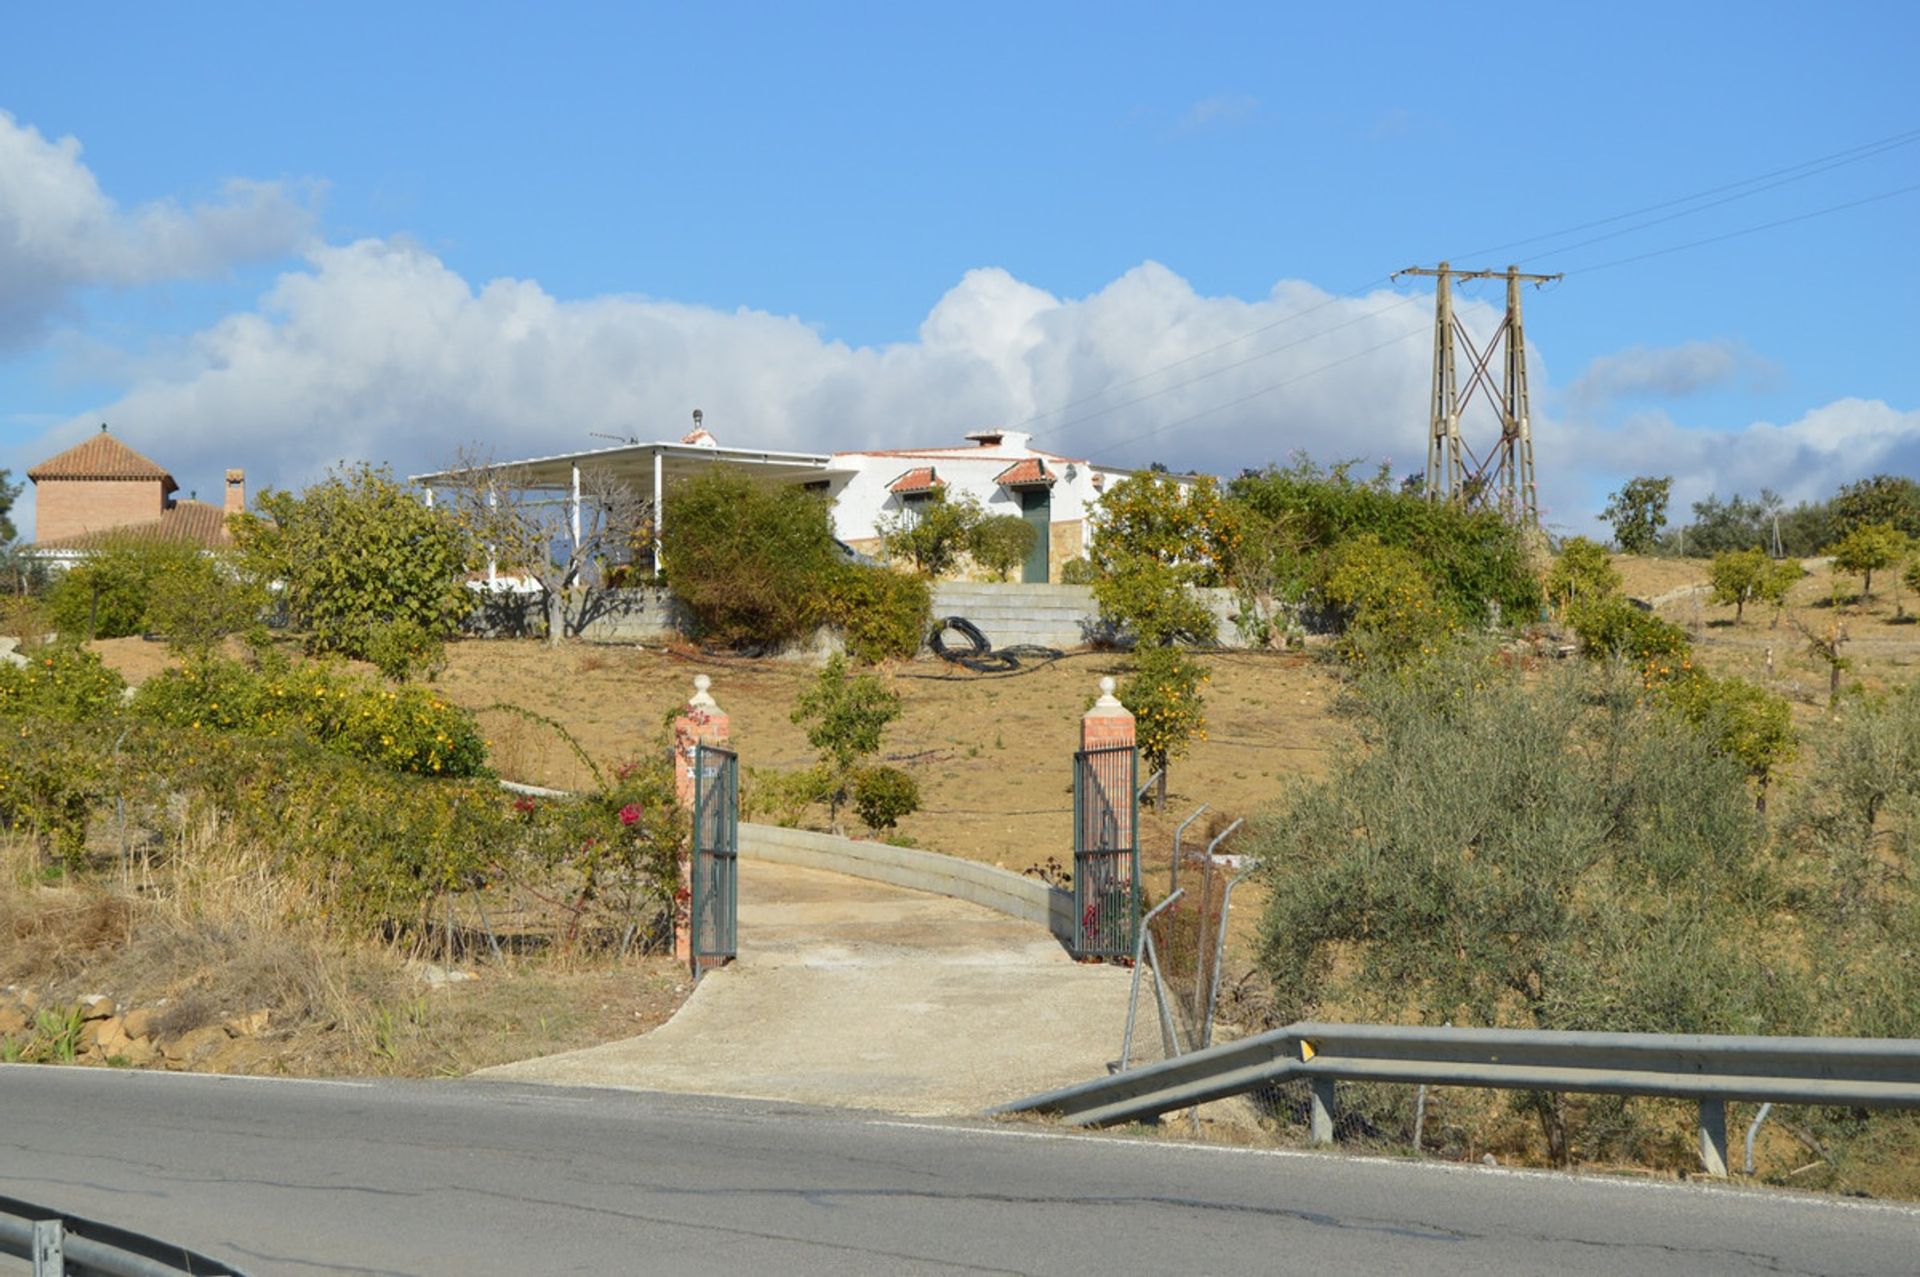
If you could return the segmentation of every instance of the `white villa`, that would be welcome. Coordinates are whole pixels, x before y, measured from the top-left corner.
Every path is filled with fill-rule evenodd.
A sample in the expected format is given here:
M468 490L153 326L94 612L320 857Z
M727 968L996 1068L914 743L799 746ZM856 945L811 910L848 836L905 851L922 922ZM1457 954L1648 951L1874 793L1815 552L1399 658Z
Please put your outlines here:
M877 548L879 522L931 499L936 492L974 497L989 515L1016 514L1033 524L1039 534L1020 578L1028 582L1057 581L1062 563L1084 554L1086 512L1107 485L1131 472L1033 448L1028 434L1005 430L984 430L965 436L971 443L957 447L833 453L825 490L831 494L836 535L850 546L867 552Z
M1058 581L1063 563L1084 554L1086 511L1108 485L1132 472L1129 468L1103 465L1034 448L1028 434L1010 430L983 430L967 435L965 446L811 454L725 447L706 431L696 410L693 431L676 442L640 443L498 464L491 469L512 472L521 488L562 494L578 510L582 470L607 470L653 498L658 511L667 484L718 465L739 465L774 482L802 484L830 496L836 537L857 551L872 552L879 546L879 522L931 499L935 492L974 497L989 514L1016 514L1030 521L1040 533L1020 579L1029 582ZM411 477L431 495L434 487L459 481L452 471Z

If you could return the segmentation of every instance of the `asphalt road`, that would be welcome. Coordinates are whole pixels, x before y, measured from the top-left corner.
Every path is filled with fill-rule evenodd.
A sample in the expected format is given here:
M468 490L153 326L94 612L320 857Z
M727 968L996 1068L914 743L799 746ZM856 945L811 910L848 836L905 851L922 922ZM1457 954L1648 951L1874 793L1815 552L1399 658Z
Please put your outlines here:
M1909 1274L1920 1268L1920 1212L1888 1206L1728 1190L1183 1145L1150 1139L1052 1133L1037 1128L930 1123L746 1101L486 1083L320 1083L26 1066L0 1066L0 1193L148 1232L222 1257L250 1273L1150 1273Z

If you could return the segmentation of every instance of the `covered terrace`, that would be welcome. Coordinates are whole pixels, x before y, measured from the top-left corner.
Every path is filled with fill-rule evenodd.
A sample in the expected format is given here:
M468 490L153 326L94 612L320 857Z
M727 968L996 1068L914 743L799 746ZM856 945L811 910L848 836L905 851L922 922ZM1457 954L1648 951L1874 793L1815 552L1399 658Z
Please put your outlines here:
M653 516L653 573L657 576L662 566L661 543L666 485L723 466L740 466L774 482L819 482L845 472L833 469L831 455L729 447L706 441L634 443L409 476L411 482L425 490L428 504L435 502L435 488L471 485L477 476L498 477L500 487L527 493L553 493L552 499L565 501L575 541L580 537L583 472L601 474L625 483L637 494L651 492Z

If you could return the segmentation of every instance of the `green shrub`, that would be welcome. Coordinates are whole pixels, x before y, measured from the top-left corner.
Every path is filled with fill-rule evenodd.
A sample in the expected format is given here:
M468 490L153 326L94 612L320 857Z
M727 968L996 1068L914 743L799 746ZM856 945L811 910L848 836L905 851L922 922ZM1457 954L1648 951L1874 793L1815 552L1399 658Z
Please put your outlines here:
M179 562L175 569L160 577L147 607L144 629L158 632L175 652L189 656L211 653L229 635L246 632L263 638L270 597L264 586L239 574L232 556L200 553Z
M1183 571L1155 557L1127 553L1108 559L1108 569L1094 580L1092 591L1103 622L1115 631L1131 636L1138 647L1168 646L1179 643L1211 644L1217 637L1217 619L1209 607L1186 586Z
M879 520L877 526L887 558L906 561L927 578L936 579L950 574L974 543L975 533L984 514L978 501L969 495L949 496L944 488L936 488L927 499Z
M121 768L109 741L89 739L83 734L100 730L89 723L74 731L75 720L38 719L0 732L0 824L31 835L44 853L57 859L69 874L84 870L87 823L92 810L106 800Z
M1859 574L1863 577L1862 596L1871 598L1871 584L1874 571L1893 566L1904 555L1908 547L1906 535L1889 524L1861 524L1854 527L1830 549L1836 571Z
M886 726L901 715L900 696L871 674L851 675L845 658L837 654L828 660L811 686L801 690L791 714L792 721L805 726L809 743L819 752L819 770L822 777L822 800L829 804L830 818L837 826L839 809L848 801L850 791L867 758L879 751Z
M227 658L210 658L153 676L135 694L131 711L141 719L174 727L265 736L302 735L330 751L399 771L453 777L486 775L485 745L472 715L418 686L393 687L322 663L260 670Z
M1314 583L1310 578L1326 552L1369 532L1382 543L1418 555L1437 595L1453 615L1473 624L1488 621L1492 604L1506 617L1534 617L1542 605L1541 586L1518 528L1493 510L1470 510L1401 490L1384 470L1367 483L1352 478L1344 466L1326 470L1301 457L1288 467L1245 473L1229 484L1230 496L1280 534L1259 537L1265 574L1274 580L1273 594L1294 598ZM1253 564L1234 566L1235 577L1251 576ZM1243 553L1253 555L1251 539Z
M831 579L830 618L844 633L847 650L856 660L866 664L913 657L924 640L930 624L931 592L926 580L881 566L842 565Z
M1301 783L1253 832L1270 900L1262 926L1261 959L1283 1020L1326 1014L1353 1020L1582 1030L1763 1033L1803 1031L1814 1009L1791 964L1778 962L1754 940L1774 928L1762 829L1740 767L1679 721L1591 665L1564 665L1539 675L1451 655L1440 664L1362 677L1354 702L1366 748L1341 758L1325 781ZM1566 1111L1556 1102L1539 1113L1553 1154L1567 1156Z
M990 515L981 519L974 529L969 549L975 562L997 580L1005 581L1014 569L1020 567L1031 553L1039 535L1035 526L1019 515Z
M869 830L877 834L893 829L899 821L918 810L921 801L919 788L914 778L902 769L885 765L868 767L859 773L852 786L852 804L856 813Z
M130 636L158 627L154 611L161 608L169 621L178 617L178 609L167 607L171 596L186 593L221 600L226 577L214 559L190 544L129 533L108 537L55 581L47 599L53 622L63 635L80 638L110 638Z
M426 504L385 468L360 464L333 473L298 494L267 489L256 500L262 515L242 514L230 521L242 565L255 582L282 582L286 606L295 623L308 628L308 650L366 659L383 627L407 625L437 642L453 636L479 601L467 578L484 559L482 549L451 511Z
M1642 476L1630 480L1609 497L1609 502L1602 515L1614 528L1616 542L1624 553L1647 554L1656 550L1660 530L1667 522L1666 512L1673 480L1671 476L1657 478Z
M1920 480L1905 476L1879 474L1841 486L1831 503L1834 530L1843 537L1860 526L1884 525L1909 537L1920 538Z
M1572 537L1566 541L1546 576L1545 589L1549 602L1563 610L1576 602L1603 599L1620 591L1622 579L1603 546L1585 537Z
M1672 680L1664 686L1667 698L1689 724L1706 736L1720 752L1740 762L1759 787L1763 798L1779 769L1792 759L1796 746L1787 700L1739 677L1715 678L1694 670L1688 676Z
M423 673L434 675L440 667L444 654L444 642L415 621L404 618L371 626L366 632L361 646L364 658L377 667L384 676L397 682L406 682Z
M1170 568L1184 585L1213 586L1223 585L1239 538L1237 511L1210 477L1202 476L1187 482L1146 470L1111 484L1088 512L1089 556L1097 573L1108 576L1145 560Z
M1326 556L1321 594L1342 620L1340 651L1349 661L1378 660L1394 665L1436 649L1454 627L1454 618L1435 593L1421 559L1411 551L1382 543L1375 534L1366 533L1340 544Z
M1588 656L1598 659L1611 657L1631 661L1650 678L1672 677L1690 667L1691 643L1685 631L1618 596L1591 602L1583 602L1569 609L1569 620Z
M28 662L22 667L0 660L0 719L32 719L71 723L95 720L118 713L127 685L117 672L107 667L96 653L75 642L61 642L21 654Z
M1159 771L1156 804L1165 806L1169 762L1184 755L1195 739L1205 740L1204 687L1209 678L1199 662L1171 647L1142 647L1134 653L1134 672L1121 682L1116 696L1135 717L1136 739L1148 768Z
M663 531L663 551L673 590L693 616L700 638L728 647L773 648L806 638L826 619L834 584L844 566L833 536L827 500L794 485L759 485L736 469L719 468L677 485L667 494Z
M1083 557L1074 557L1061 564L1059 575L1061 584L1078 585L1092 585L1098 578L1098 574L1090 559Z
M782 827L796 827L809 806L826 801L829 785L828 777L816 766L784 772L767 769L750 768L740 796L741 812L749 818L765 818Z

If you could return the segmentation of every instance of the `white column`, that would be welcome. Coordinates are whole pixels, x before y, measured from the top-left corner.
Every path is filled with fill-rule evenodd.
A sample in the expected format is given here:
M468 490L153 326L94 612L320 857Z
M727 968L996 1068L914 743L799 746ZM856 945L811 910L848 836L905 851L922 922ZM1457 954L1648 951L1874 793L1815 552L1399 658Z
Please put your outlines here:
M581 486L579 466L576 464L571 466L570 523L573 546L577 550L581 540Z
M662 457L657 447L653 453L653 504L652 509L654 526L653 549L654 560L653 575L658 578L662 565L662 542L661 533L663 524L662 473Z
M497 564L494 552L494 546L490 543L487 548L488 554L488 564L487 568L489 587L497 585ZM487 504L490 509L497 508L497 493L490 481L487 493Z
M433 508L435 504L435 496L434 491L430 486L424 490L424 495L425 505L429 508Z

